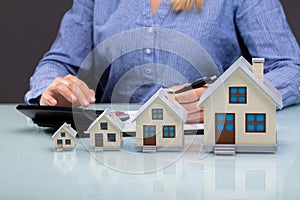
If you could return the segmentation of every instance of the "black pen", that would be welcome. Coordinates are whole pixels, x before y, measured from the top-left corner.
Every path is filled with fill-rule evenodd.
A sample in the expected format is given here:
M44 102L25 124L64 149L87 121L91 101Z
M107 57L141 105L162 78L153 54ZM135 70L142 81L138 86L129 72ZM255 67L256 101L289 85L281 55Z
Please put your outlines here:
M169 91L169 93L174 93L176 94L188 91L192 89L194 89L202 87L206 84L212 82L214 82L217 78L217 77L215 74L214 76L208 77L209 78L205 77L201 78L196 80L191 83L186 85L180 89L176 91Z

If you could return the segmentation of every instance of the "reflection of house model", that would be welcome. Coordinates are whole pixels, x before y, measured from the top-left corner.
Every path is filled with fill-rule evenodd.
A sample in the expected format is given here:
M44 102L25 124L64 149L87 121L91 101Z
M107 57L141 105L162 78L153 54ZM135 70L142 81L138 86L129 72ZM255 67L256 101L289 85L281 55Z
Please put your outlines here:
M54 141L54 149L57 150L72 150L75 148L76 144L76 138L77 132L72 128L70 124L64 123L53 135L52 137Z
M64 174L68 173L73 171L74 167L76 164L77 163L76 150L72 150L74 151L55 152L54 151L53 165L57 168Z
M184 146L184 123L186 120L187 114L186 110L175 101L173 94L168 94L162 89L160 89L140 108L133 119L133 121L136 121L136 150L145 152L162 151L181 151Z
M101 187L101 188L108 191L113 185L117 185L119 180L118 179L119 171L114 169L121 169L121 165L120 167L122 161L121 154L120 152L111 151L109 152L105 152L105 154L101 152L90 152L90 164L89 168L92 174L96 177L98 181L107 183ZM105 165L106 167L103 166Z
M203 93L197 106L204 106L204 151L213 151L218 154L233 154L236 152L276 152L277 148L276 133L276 106L282 109L282 98L280 93L263 77L264 59L253 59L253 67L242 57L241 57L226 71Z
M92 149L97 150L118 150L121 148L122 142L122 130L124 126L123 122L117 117L115 112L110 112L107 108L90 126L86 132L88 134L90 134L90 144Z
M162 169L154 168L155 172L150 174L146 173L139 174L136 178L137 184L147 195L147 199L194 199L192 198L182 198L188 196L185 189L184 195L180 194L181 188L179 190L178 186L184 181L184 167L183 158L175 160L177 161L171 164L172 165L166 164ZM158 164L157 167L161 166L161 163L165 162L164 158L171 154L166 154L163 156L161 155L153 157L153 161L153 165ZM146 159L148 161L141 162L137 162L138 164L147 165L152 164Z
M258 156L252 159L248 157L226 157L226 159L223 157L214 156L206 158L204 164L204 180L203 199L273 199L271 200L283 198L278 190L279 185L277 179L278 173L276 169L277 164L276 161L276 155L271 155L267 157L262 157Z

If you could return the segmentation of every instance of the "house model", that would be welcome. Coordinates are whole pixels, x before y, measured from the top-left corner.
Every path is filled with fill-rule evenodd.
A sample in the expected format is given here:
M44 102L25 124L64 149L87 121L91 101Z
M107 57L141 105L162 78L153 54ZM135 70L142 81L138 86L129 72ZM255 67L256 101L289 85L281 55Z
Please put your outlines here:
M122 143L122 139L123 135L122 130L124 126L123 122L117 117L115 112L111 112L109 111L111 110L107 109L93 122L85 133L90 135L90 142L91 148L95 150L95 151L100 150L120 150Z
M54 141L54 149L59 151L66 150L72 150L75 148L76 144L76 138L77 132L72 128L70 124L64 123L53 135L52 137Z
M277 152L276 126L276 106L282 109L282 98L280 93L265 79L263 74L264 64L264 59L260 58L253 59L253 67L242 56L212 84L202 95L197 106L204 106L204 151L211 151L217 154L233 154L236 152Z
M166 151L181 151L184 146L184 123L187 117L187 112L181 105L176 102L174 94L169 94L161 88L139 109L135 115L132 120L136 122L136 150L145 152Z

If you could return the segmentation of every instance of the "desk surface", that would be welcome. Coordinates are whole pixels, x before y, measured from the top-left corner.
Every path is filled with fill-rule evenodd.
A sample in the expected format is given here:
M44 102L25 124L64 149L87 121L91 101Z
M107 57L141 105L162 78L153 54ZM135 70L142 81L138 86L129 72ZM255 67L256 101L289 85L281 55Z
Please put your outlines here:
M300 171L300 105L287 108L277 113L278 149L277 154L238 154L234 156L216 156L212 154L204 155L197 150L197 146L203 136L192 136L193 146L183 153L158 153L152 154L138 153L134 151L134 138L125 138L123 150L116 152L89 152L86 143L86 139L78 139L76 150L69 152L53 152L52 131L38 128L28 125L27 119L15 110L15 105L2 105L0 107L0 194L0 199L88 199L194 199L300 199L299 189Z

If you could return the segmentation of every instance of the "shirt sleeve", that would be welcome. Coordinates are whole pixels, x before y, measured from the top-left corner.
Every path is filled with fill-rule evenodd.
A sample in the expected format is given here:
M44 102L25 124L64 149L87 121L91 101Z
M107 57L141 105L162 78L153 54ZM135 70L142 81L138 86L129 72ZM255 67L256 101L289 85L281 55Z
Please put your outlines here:
M266 1L262 0L236 0L235 15L235 21L239 32L248 50L252 57L265 57L265 78L269 80L280 92L282 95L284 106L295 104L300 102L300 94L299 90L300 86L300 53L299 46L287 22L282 6L278 0L270 0Z
M74 0L72 8L64 15L57 37L51 48L39 63L33 75L30 79L30 89L26 94L24 99L27 104L38 104L39 98L43 92L51 83L56 77L63 77L69 74L76 75L80 66L91 51L93 47L93 8L94 0Z

